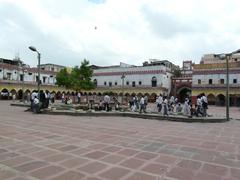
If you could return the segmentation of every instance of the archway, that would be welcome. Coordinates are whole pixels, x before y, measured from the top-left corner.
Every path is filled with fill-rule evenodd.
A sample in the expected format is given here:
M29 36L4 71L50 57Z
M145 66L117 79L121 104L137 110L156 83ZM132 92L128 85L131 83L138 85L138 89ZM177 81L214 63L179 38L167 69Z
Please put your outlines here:
M156 100L157 94L156 93L152 93L149 98L149 102L155 102Z
M137 95L134 93L131 94L132 98L133 97Z
M18 89L17 98L20 99L21 99L23 95L23 92L21 88L19 91Z
M183 103L185 100L185 98L187 98L191 97L191 89L188 87L184 87L180 88L177 92L177 94L179 102Z
M9 97L9 91L7 89L3 89L1 92L1 99L7 100Z
M213 94L209 94L207 97L208 101L208 104L211 105L215 105L216 103L216 99L214 95Z
M139 98L143 96L143 94L142 93L138 93L137 95Z
M225 105L225 96L223 94L219 94L217 97L216 105L223 106Z
M149 98L149 93L145 93L144 96L148 96Z
M230 95L229 100L229 104L230 106L234 106L235 104L235 99L238 98L234 95Z
M240 107L240 97L237 97L236 104L237 107Z
M17 95L17 91L14 89L13 89L9 92L13 95Z

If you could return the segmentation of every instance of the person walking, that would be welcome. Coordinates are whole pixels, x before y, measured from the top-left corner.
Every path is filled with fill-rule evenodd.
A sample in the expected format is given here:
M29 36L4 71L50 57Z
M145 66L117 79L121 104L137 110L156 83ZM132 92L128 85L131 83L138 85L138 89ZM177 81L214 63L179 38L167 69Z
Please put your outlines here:
M160 96L158 98L158 112L162 112L163 98L161 93Z
M80 104L81 100L81 93L79 91L77 94L78 104Z
M203 117L206 117L207 116L208 102L207 98L204 93L203 93L201 98L203 110Z
M109 108L110 98L107 93L104 97L104 107L106 111L107 111L111 110Z
M145 113L145 103L143 95L140 100L140 108L139 112L141 115L142 111Z
M184 110L184 115L189 116L190 116L190 110L189 103L189 99L187 98L185 98L184 107L183 112Z
M164 97L163 104L163 114L164 116L168 116L168 102L167 97Z
M145 94L144 101L144 112L146 113L147 112L148 98Z

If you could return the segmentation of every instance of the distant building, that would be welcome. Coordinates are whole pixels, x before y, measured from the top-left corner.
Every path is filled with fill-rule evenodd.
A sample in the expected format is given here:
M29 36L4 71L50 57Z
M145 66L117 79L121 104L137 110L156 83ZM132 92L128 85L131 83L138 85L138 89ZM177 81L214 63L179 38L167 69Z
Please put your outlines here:
M184 99L188 97L189 98L191 97L192 83L192 79L193 65L192 61L188 60L189 61L183 61L183 63L182 68L178 70L180 72L176 72L176 70L173 77L172 75L172 89L171 94L178 98L179 102L184 102Z
M65 66L58 65L54 64L46 63L48 64L41 64L40 66L41 70L49 71L54 72L59 72L60 70L65 68Z
M173 69L178 67L168 61L151 61L143 64L143 66L139 66L127 65L122 63L118 66L98 67L95 66L93 76L92 78L97 88L96 90L101 90L102 92L106 91L121 94L122 92L126 95L143 95L147 94L150 98L150 99L155 100L156 96L160 94L160 93L164 95L169 95L171 88L171 78L173 74Z
M18 95L17 96L17 97L21 97L23 92L25 93L30 92L37 89L37 84L38 80L40 77L41 83L41 89L45 90L54 91L56 92L58 90L63 90L63 88L59 88L55 85L56 81L56 75L58 68L63 67L63 66L54 65L55 71L54 69L48 70L40 68L42 69L40 71L41 73L39 78L38 76L38 68L34 67L30 67L30 66L25 64L19 59L12 59L14 60L0 58L0 92L2 92L5 94L9 94L9 93ZM49 66L42 66L45 67L51 67Z
M200 64L196 64L193 66L192 89L192 96L193 102L196 102L196 99L199 94L204 93L208 98L209 104L221 105L225 105L226 85L226 61L218 58L218 55L214 54L209 55L204 55L202 59ZM231 57L229 64L229 79L230 93L229 91L230 97L230 106L240 106L240 54L236 54Z

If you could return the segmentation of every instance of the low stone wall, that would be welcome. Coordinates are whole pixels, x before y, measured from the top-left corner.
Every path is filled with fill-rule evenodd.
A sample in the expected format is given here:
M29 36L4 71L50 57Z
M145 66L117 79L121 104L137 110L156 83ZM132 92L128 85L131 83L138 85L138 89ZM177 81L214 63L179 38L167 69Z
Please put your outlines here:
M97 112L84 112L70 111L64 110L66 111L50 110L44 110L43 112L44 114L55 115L63 115L80 116L84 116L103 117L110 116L121 117L140 118L144 119L155 120L162 120L169 121L182 122L195 123L193 122L204 123L219 123L226 122L226 119L224 118L215 118L209 117L205 118L195 117L194 118L181 116L163 116L156 114L148 114L150 113L143 114L128 112L103 112L105 111Z

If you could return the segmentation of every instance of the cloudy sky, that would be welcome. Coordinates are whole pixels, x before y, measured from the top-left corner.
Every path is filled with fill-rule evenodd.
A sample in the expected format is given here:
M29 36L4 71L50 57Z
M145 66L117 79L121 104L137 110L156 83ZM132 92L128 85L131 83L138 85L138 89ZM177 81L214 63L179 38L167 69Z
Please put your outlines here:
M230 52L240 48L240 25L239 21L240 13L240 1L238 0L168 0L0 0L0 57L12 59L16 53L19 53L20 58L32 66L36 65L36 55L28 49L28 46L33 45L42 53L42 63L52 63L70 66L79 65L84 58L90 60L91 64L102 65L112 65L121 62L138 65L141 65L143 61L150 59L167 59L181 66L183 60L192 60L198 63L203 54L213 53Z

